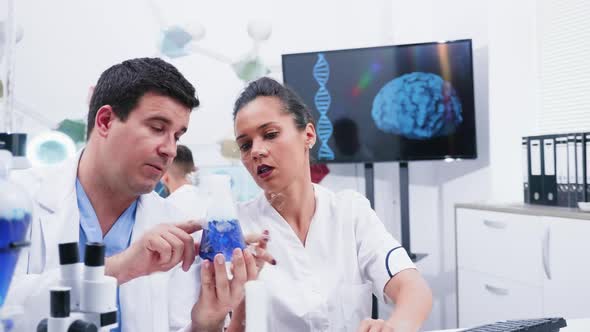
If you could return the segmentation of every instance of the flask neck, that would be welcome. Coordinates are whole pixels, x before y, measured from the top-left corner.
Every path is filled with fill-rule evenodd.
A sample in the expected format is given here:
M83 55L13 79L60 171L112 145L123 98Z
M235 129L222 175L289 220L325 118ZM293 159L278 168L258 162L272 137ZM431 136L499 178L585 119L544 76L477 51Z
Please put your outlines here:
M222 190L217 190L211 193L210 199L210 203L208 207L207 218L209 220L230 220L237 219L237 214L235 206L232 195L230 191L221 189Z

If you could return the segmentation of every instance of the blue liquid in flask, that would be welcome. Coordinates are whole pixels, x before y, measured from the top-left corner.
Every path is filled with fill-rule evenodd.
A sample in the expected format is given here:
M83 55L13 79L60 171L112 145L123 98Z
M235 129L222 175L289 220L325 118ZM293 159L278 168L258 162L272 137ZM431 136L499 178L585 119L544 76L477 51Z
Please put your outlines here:
M224 255L226 262L230 262L232 257L233 250L237 248L243 249L246 247L242 231L239 223L237 219L233 219L229 220L211 220L207 222L207 227L203 230L200 247L199 256L203 259L213 261L216 254L220 253Z

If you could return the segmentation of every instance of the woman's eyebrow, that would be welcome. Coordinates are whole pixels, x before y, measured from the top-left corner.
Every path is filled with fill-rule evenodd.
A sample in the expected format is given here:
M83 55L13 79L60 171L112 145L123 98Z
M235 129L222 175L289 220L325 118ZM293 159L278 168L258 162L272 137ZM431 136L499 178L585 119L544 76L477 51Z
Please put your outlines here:
M273 121L262 124L256 129L259 130L260 130L265 128L273 124L277 124L278 122ZM243 134L236 137L236 141L237 141L246 136L248 136L245 134Z

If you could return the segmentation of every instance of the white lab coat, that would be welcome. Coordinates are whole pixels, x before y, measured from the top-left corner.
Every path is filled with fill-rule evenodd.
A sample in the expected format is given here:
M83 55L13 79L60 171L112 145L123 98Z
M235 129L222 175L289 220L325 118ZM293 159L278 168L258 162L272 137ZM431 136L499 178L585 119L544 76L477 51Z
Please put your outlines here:
M208 200L207 196L203 193L195 185L185 184L170 194L165 200L181 211L184 220L201 220L205 218L207 204ZM199 287L170 287L170 297L174 299L185 299L179 301L186 302L198 298L199 292ZM200 285L200 277L198 268L193 267L189 273L185 273L180 269L174 272L174 282L185 285ZM183 317L190 317L192 306L179 307L170 315L179 319ZM193 237L196 242L200 242L203 231L193 232ZM200 265L201 260L198 256L196 260Z
M371 292L387 301L383 288L391 277L402 270L415 267L403 248L392 250L400 245L386 229L370 206L366 198L353 191L334 193L318 185L314 185L316 208L304 247L292 229L262 195L252 201L239 205L238 212L241 224L245 232L260 232L267 229L271 232L267 250L277 259L277 266L266 265L259 277L264 283L269 294L268 331L356 331L362 319L371 317Z
M56 285L59 274L58 243L79 242L79 213L75 185L79 155L76 159L66 162L58 167L40 170L29 170L16 176L30 190L34 203L33 217L30 235L31 246L22 252L11 285L6 303L24 305L26 320L30 325L26 331L33 331L41 318L49 316L49 296L48 287ZM177 268L166 273L158 273L132 280L120 286L120 302L122 309L123 331L168 331L188 327L190 316L169 314L177 312L189 312L196 299L178 299L170 297L169 288L173 285L177 287L198 288L199 284L185 285L175 281L175 273L186 273ZM130 242L138 240L144 233L159 223L181 221L182 215L172 206L154 192L140 196L136 212L136 218ZM190 272L198 275L198 268L194 265Z

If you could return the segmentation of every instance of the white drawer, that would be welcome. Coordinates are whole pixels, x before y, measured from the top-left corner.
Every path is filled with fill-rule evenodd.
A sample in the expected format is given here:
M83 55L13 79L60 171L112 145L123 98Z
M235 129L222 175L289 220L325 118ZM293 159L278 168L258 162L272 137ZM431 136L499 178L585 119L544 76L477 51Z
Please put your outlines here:
M542 293L542 288L508 280L483 273L460 269L458 269L458 308L459 326L464 327L471 327L501 320L512 319L539 318L543 316Z
M542 218L533 216L503 213L468 209L457 209L457 264L459 268L464 268L534 285L542 285L543 277L542 235L545 228Z
M543 286L544 296L544 313L548 316L559 316L573 318L590 317L590 242L588 238L590 231L590 220L577 220L561 218L547 217L545 219L550 227L545 239L547 252L546 261L547 273L545 277Z

